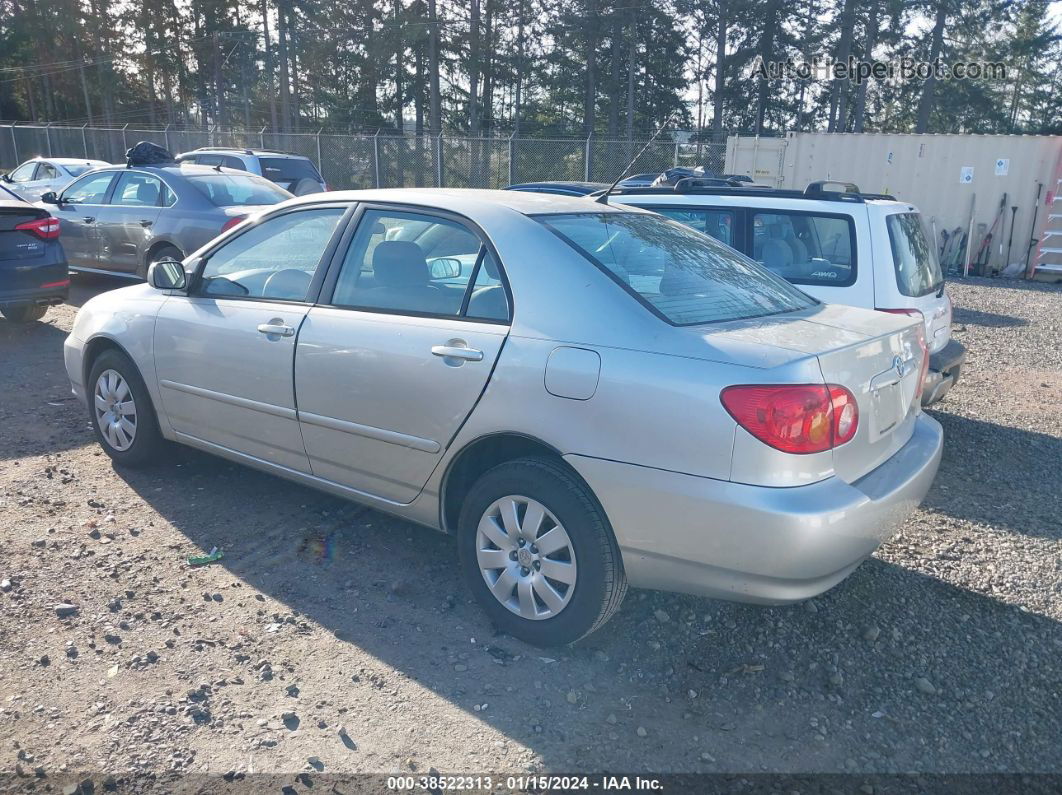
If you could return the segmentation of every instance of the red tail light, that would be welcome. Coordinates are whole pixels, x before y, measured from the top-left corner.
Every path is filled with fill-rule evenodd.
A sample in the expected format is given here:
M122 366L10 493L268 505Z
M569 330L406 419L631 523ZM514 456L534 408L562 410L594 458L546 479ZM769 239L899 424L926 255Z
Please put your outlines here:
M67 279L57 281L45 283L40 285L41 289L48 288L52 288L67 287L71 284L69 279Z
M247 218L246 214L241 216L236 216L230 219L222 226L221 230L222 234L240 223Z
M60 223L58 219L51 217L47 217L18 224L14 229L28 232L43 240L59 239L60 229Z
M810 385L746 385L727 387L721 393L721 401L726 409L742 428L769 446L787 453L806 454L826 451L850 441L855 435L858 425L858 408L854 395L845 387L837 385Z

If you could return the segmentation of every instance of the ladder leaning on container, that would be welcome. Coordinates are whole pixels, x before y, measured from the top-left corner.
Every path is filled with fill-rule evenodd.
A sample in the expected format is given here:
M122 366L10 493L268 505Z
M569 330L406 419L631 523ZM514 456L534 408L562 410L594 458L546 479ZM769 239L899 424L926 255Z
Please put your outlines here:
M1042 234L1039 239L1036 253L1026 277L1044 281L1062 281L1062 150L1060 150L1053 175L1047 185L1046 206L1047 216Z

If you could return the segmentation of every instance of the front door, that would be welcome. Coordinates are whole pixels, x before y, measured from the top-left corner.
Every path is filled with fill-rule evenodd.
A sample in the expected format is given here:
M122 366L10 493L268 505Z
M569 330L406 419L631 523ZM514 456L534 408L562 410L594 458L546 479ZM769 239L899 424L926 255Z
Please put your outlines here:
M300 425L313 474L364 493L406 504L415 498L484 390L509 329L509 305L497 264L479 236L462 222L442 215L378 208L365 211L343 259L333 291L308 313L299 336L294 370Z
M117 172L106 171L87 174L67 187L60 196L58 205L49 208L53 215L60 220L60 237L69 265L74 267L99 268L99 241L97 223L97 216L104 206L109 187Z
M170 296L158 314L154 339L156 371L165 412L173 428L186 441L236 452L295 471L310 471L297 422L292 370L296 339L317 287L318 266L346 208L339 206L301 208L271 217L228 240L207 255L186 296Z
M144 172L128 170L121 173L107 205L98 209L96 221L100 239L99 259L103 269L146 276L146 271L142 267L153 226L161 213L163 198L166 191L159 177Z

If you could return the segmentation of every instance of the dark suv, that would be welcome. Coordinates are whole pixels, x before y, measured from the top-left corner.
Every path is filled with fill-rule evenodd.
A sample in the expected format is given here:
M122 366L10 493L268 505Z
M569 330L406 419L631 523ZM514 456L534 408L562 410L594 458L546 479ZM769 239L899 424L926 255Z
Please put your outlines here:
M59 222L46 211L23 200L4 190L0 190L0 313L10 322L29 322L43 317L49 305L63 302L67 297L69 282L66 258L59 240Z

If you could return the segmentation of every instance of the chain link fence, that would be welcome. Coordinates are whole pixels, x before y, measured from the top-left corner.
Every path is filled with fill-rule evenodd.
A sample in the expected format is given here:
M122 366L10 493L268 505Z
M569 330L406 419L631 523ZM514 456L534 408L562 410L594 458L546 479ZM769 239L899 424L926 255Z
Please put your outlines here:
M267 130L225 130L165 129L78 127L58 125L0 124L0 169L8 170L35 156L84 158L122 163L125 151L138 141L150 140L176 154L206 146L281 150L303 155L313 160L332 189L427 186L434 187L501 188L514 183L556 180L607 182L614 180L637 155L629 173L658 173L675 166L701 166L718 175L724 171L726 142L696 143L654 142L639 155L645 141L590 139L486 138L451 136L342 135L329 133L280 133Z

